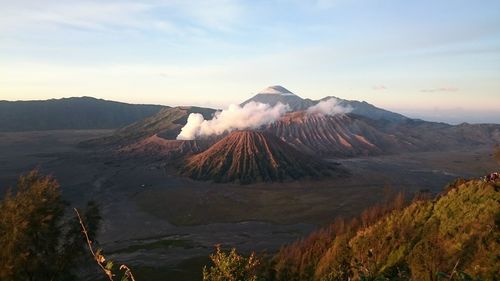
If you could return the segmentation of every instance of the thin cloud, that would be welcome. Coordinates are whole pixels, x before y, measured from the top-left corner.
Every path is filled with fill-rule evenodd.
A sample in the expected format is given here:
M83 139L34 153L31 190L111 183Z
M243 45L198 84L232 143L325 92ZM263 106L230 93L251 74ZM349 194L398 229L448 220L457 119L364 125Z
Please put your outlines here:
M232 31L239 21L240 22L244 16L244 8L242 3L238 1L222 0L206 0L204 1L182 1L174 2L173 8L178 10L182 13L197 26L203 28L221 31Z
M387 87L383 85L376 85L372 87L372 90L378 90L382 91L387 90Z
M38 28L44 25L49 26L69 27L96 30L103 30L114 27L138 27L144 25L141 15L151 9L151 5L140 3L131 2L115 3L86 1L78 2L74 1L46 3L46 6L31 5L29 1L22 4L8 6L7 10L10 16L3 18L2 21L4 28L16 28L20 27L25 29Z
M420 90L420 92L428 93L439 92L454 92L458 91L458 88L454 87L442 87L438 88L424 89Z
M128 29L153 30L169 33L179 33L186 34L193 30L201 29L223 31L231 31L244 16L245 10L240 2L227 0L219 1L212 0L202 1L126 1L114 2L89 0L79 1L68 1L43 2L43 6L37 1L18 1L22 3L10 3L3 6L0 19L0 31L16 31L20 29L29 30L35 30L45 27L73 28L102 31L127 28Z

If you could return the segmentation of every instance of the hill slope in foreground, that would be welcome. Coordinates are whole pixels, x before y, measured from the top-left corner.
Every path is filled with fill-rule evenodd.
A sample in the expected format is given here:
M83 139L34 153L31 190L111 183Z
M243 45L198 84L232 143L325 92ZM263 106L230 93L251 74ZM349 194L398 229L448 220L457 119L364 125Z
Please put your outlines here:
M282 249L275 259L275 269L279 280L347 280L348 276L356 280L439 280L438 275L453 272L481 278L476 280L498 280L500 251L500 204L500 182L488 182L480 180L462 181L450 185L445 193L433 200L415 200L405 208L396 208L370 223L369 216L370 212L365 212L360 221L345 222L340 220L327 228L321 230L304 239Z
M253 131L235 131L221 140L205 151L189 158L180 170L181 174L200 180L212 180L216 182L232 182L249 183L259 181L281 181L289 179L314 178L329 175L333 172L327 163L316 160L298 151L272 134Z

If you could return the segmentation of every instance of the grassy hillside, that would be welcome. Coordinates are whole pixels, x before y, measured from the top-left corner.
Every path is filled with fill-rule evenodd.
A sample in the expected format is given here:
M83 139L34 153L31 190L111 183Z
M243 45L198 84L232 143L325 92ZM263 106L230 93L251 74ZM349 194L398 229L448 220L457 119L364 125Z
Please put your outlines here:
M481 180L458 181L449 186L445 192L433 200L418 198L404 208L398 203L384 209L380 207L365 212L360 218L348 222L340 220L302 240L283 248L274 258L273 267L277 280L347 280L351 277L355 280L439 280L447 274L455 273L453 278L447 277L442 280L477 280L466 279L466 275L483 280L495 280L500 274L500 182L486 182Z
M108 129L121 127L137 121L157 113L164 106L156 105L143 105L129 104L86 97L69 98L31 101L0 101L0 131L21 131L44 130L67 129Z

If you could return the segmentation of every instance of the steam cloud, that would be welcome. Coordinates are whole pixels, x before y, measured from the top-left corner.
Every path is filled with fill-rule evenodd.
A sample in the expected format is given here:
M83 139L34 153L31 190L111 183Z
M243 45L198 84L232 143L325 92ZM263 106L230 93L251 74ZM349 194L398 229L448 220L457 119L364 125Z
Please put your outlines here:
M352 107L350 106L345 107L341 105L340 104L337 98L330 98L330 99L322 101L315 105L308 108L307 111L308 115L309 114L332 115L348 113L352 111Z
M206 137L212 135L218 135L235 130L248 129L256 129L263 125L272 123L280 118L285 113L290 110L289 106L279 103L274 106L261 103L251 102L246 104L242 107L238 105L231 105L225 110L217 112L212 120L205 120L201 114L197 113L191 113L188 117L187 124L182 128L180 133L177 137L178 140L193 140L202 137Z

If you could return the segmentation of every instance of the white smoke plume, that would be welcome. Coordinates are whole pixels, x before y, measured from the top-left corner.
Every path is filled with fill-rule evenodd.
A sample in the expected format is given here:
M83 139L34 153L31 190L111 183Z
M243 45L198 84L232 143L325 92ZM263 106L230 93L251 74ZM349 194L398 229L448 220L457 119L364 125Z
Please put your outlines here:
M322 101L319 102L319 103L308 108L307 111L308 114L312 114L329 115L344 114L348 113L352 111L352 107L350 106L345 107L345 106L340 105L339 100L335 98L330 98L330 99Z
M182 128L180 133L177 137L178 140L192 140L213 135L218 135L235 130L250 129L255 129L278 120L285 113L290 110L289 106L279 103L274 106L262 103L250 102L243 106L235 105L231 105L225 110L217 112L212 120L205 120L203 116L198 113L191 113L188 117L187 124Z

